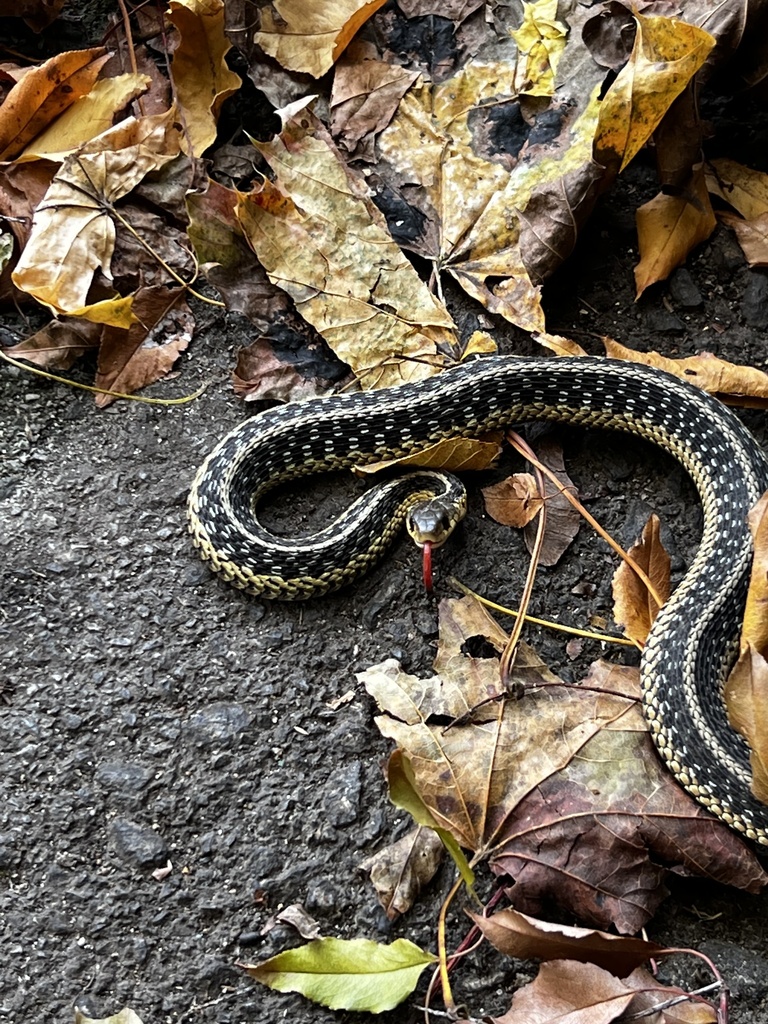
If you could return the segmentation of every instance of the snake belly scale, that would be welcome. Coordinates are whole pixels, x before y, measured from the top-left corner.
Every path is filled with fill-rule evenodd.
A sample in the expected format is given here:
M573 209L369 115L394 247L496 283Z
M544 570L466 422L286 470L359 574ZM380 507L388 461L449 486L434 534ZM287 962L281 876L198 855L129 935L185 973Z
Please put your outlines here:
M768 460L747 430L727 408L692 385L653 368L600 358L529 359L499 356L467 363L425 380L382 391L322 398L269 410L243 422L224 438L203 463L193 483L189 501L190 532L202 558L227 581L250 592L277 599L301 599L334 590L366 572L389 546L414 502L444 486L442 473L416 472L371 489L326 529L306 538L289 539L270 533L257 521L256 506L265 493L283 481L419 451L443 438L466 437L536 419L618 430L642 436L675 456L695 483L703 506L703 536L693 563L655 621L640 661L644 709L656 747L676 779L702 804L737 831L768 847L768 807L752 796L748 746L728 725L721 697L724 680L735 656L753 552L746 513L768 487Z

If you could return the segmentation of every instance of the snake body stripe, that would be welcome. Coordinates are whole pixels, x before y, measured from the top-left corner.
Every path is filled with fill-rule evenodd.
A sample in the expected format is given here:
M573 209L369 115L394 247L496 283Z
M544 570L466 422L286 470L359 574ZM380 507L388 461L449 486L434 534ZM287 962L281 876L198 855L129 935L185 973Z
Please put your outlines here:
M750 793L749 748L727 723L721 697L723 682L735 654L752 556L752 544L746 520L748 510L768 486L768 460L739 419L716 400L683 381L652 368L607 359L577 358L531 360L515 357L492 357L457 367L429 379L380 392L335 396L269 410L242 423L223 439L201 466L190 491L189 520L194 543L211 568L239 588L283 600L310 597L337 588L365 572L384 552L400 527L414 490L422 494L435 488L434 473L417 473L370 490L327 529L309 538L287 540L265 531L255 515L255 505L268 490L284 481L418 451L443 438L472 436L534 419L625 431L642 436L672 454L693 478L703 505L703 536L693 564L655 621L640 663L644 709L657 749L679 782L714 814L744 835L768 847L768 808Z

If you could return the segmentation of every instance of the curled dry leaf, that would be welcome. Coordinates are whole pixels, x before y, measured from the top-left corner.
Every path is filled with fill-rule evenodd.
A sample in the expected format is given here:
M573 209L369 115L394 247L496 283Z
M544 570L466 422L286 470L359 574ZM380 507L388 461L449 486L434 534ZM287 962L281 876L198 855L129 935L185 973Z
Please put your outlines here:
M273 0L273 7L279 17L274 16L267 6L261 8L261 30L255 33L255 42L268 54L289 70L307 73L318 79L330 69L363 23L367 20L384 4L385 0L337 0L332 4L318 0Z
M731 363L721 359L708 352L703 352L696 356L680 359L665 357L656 352L642 353L624 346L608 338L602 338L607 356L660 368L698 386L729 404L762 408L768 406L768 374L753 367Z
M31 68L11 90L0 109L0 160L7 161L18 155L37 135L78 99L89 92L109 55L102 46L91 49L65 52L57 55L36 68Z
M554 94L556 73L566 42L569 27L557 19L557 0L538 0L537 3L523 3L523 20L520 28L512 31L511 35L518 47L518 57L515 70L514 87L517 93L532 96L550 97Z
M601 928L613 924L621 933L634 933L648 921L664 895L665 863L757 891L766 880L753 853L724 825L710 816L690 798L658 761L633 690L607 693L602 683L596 687L565 688L523 645L511 680L525 686L524 698L510 701L500 686L497 657L471 658L468 653L478 635L487 637L492 652L503 647L505 637L498 627L486 628L487 614L474 611L476 603L467 598L440 604L440 641L434 677L423 679L404 673L393 660L365 671L359 677L382 710L375 722L382 733L396 742L411 770L415 790L434 821L477 859L487 859L495 873L513 877L515 908L534 915L552 901L579 919ZM609 686L622 686L622 676L612 677Z
M637 29L630 59L620 72L603 98L595 139L595 158L606 166L617 165L621 172L650 138L674 100L679 96L702 65L715 44L715 39L702 29L673 18L649 17L634 13Z
M367 183L344 164L326 130L308 110L283 110L283 131L270 142L255 144L274 171L275 181L266 181L247 195L239 194L236 214L245 235L271 279L294 299L298 313L316 328L340 359L352 366L365 389L429 377L443 363L437 345L450 349L455 342L453 321L444 306L430 292L387 231L385 220L370 199Z
M360 868L369 874L388 919L394 920L411 908L421 891L432 879L442 860L445 847L433 829L417 826L400 839L386 846L360 864Z
M752 771L751 791L760 800L768 805L768 661L749 642L743 649L725 684L724 699L731 726L744 736L750 748L750 764Z
M287 328L274 328L269 337L258 337L249 345L238 350L236 367L233 373L233 385L235 393L247 402L261 400L298 401L328 393L341 375L338 363L324 346L308 343L305 337Z
M228 67L225 58L232 46L224 32L224 0L170 0L168 18L179 31L181 39L172 57L171 70L176 100L184 123L185 150L198 157L215 141L218 114L225 99L237 91L241 84L241 78Z
M719 220L733 230L746 259L750 266L756 266L761 267L768 266L768 211L751 220L744 220L732 214L724 213L719 213Z
M636 211L640 260L634 270L638 299L650 285L666 278L677 267L683 263L694 247L707 239L715 229L716 221L704 180L703 164L698 164L693 170L688 187L680 196L660 193Z
M304 939L311 940L320 937L320 925L306 910L302 904L294 903L285 907L276 914L270 917L261 929L261 934L266 935L279 923L287 924L295 929Z
M483 934L495 947L508 956L522 959L567 960L592 963L619 977L623 977L661 951L663 947L654 942L642 939L617 935L595 930L552 923L540 920L508 908L487 917L472 913L470 915Z
M644 644L660 608L644 582L627 562L622 560L613 577L614 620L622 626L625 635L639 644ZM628 553L633 562L646 573L663 603L670 595L670 558L661 541L659 518L653 513L644 527L641 539L632 546Z

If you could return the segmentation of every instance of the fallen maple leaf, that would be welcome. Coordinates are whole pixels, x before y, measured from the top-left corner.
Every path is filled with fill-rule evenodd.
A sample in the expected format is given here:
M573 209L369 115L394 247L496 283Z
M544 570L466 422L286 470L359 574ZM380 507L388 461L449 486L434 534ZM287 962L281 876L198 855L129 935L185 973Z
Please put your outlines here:
M383 712L375 721L381 732L397 743L409 765L417 792L435 822L498 874L513 877L515 907L530 914L553 901L583 921L602 927L613 924L622 932L635 932L648 920L664 896L664 864L679 864L688 870L757 891L767 880L754 855L725 825L707 814L675 781L656 756L639 705L639 682L623 695L591 684L567 689L522 645L511 682L524 686L526 696L515 702L500 686L498 657L472 658L466 653L472 636L484 634L497 652L507 639L470 600L441 603L437 675L425 680L406 674L392 660L359 676ZM610 679L614 689L623 683L620 675Z
M341 360L351 365L365 389L433 375L443 362L437 346L455 347L454 323L443 304L431 294L389 234L384 219L370 199L367 184L343 163L328 133L310 112L299 107L282 111L284 130L269 143L254 143L275 172L275 182L266 180L247 195L239 194L236 214L243 231L270 277L294 299L298 313L318 330Z
M609 338L602 338L606 353L610 357L657 367L696 385L727 403L751 407L764 408L768 403L768 374L753 367L730 363L708 352L703 352L696 356L679 359L666 357L657 352L644 353L628 348Z
M394 920L411 908L423 887L431 881L441 862L445 849L439 837L432 829L418 826L397 841L384 847L359 864L362 870L369 874L388 919Z
M602 100L598 125L595 135L595 158L606 166L616 165L621 172L650 138L673 102L704 63L716 40L703 29L673 18L644 16L635 12L637 30L631 55Z
M686 190L680 195L659 194L636 211L640 260L634 270L638 299L650 285L666 278L677 267L683 263L694 247L707 239L715 229L716 221L705 183L703 166L700 162L693 170Z
M484 936L505 955L521 959L568 960L595 964L618 977L623 977L659 953L664 947L645 939L617 935L591 929L555 924L528 916L508 907L487 917L470 912L471 917Z
M17 156L38 134L78 99L90 91L109 55L102 46L91 49L65 52L51 58L36 68L30 69L12 89L0 108L0 160L5 161Z
M614 619L622 627L624 635L642 645L646 640L660 607L644 582L627 562L622 561L615 572L613 579ZM670 592L670 558L661 541L659 518L653 513L644 527L641 538L629 549L629 557L646 573L663 603L668 599Z
M170 70L173 81L176 99L184 124L185 150L198 157L215 141L218 115L224 100L238 90L241 84L241 78L228 67L225 58L232 46L224 31L224 0L170 0L168 18L179 31L181 40L173 55Z
M273 57L284 67L293 71L304 72L318 78L331 68L362 24L367 20L384 4L386 0L335 0L333 5L317 0L272 0L277 19L266 6L261 9L261 29L255 33L254 39L266 53Z

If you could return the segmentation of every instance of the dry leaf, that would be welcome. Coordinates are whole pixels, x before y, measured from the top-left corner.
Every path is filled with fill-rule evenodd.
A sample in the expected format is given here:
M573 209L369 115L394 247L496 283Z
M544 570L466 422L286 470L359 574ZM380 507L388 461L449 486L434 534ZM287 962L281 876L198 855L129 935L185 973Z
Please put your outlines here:
M269 8L263 7L261 13L261 30L255 33L255 42L268 54L289 70L307 73L318 79L331 68L362 24L367 20L384 4L385 0L337 0L332 4L319 0L273 0L273 7L279 17L274 16Z
M424 887L431 881L442 860L444 847L439 837L432 829L417 826L396 842L389 844L361 863L359 867L369 875L388 919L393 920L409 910Z
M495 484L482 488L485 510L496 522L512 527L521 528L534 519L542 507L543 499L540 494L536 478L531 473L516 473Z
M468 653L478 636L487 637L492 652L504 648L505 635L471 599L440 604L440 641L434 676L423 680L403 672L392 660L359 675L383 713L375 720L381 732L396 742L409 766L417 793L434 822L479 859L487 859L494 872L514 878L515 908L533 915L552 901L584 922L633 934L648 920L664 896L665 864L673 864L757 891L766 880L753 853L725 826L697 805L662 766L653 747L638 703L639 685L623 696L590 687L566 688L523 645L511 680L524 688L524 698L514 701L500 688L498 657L471 658ZM623 684L618 674L610 683Z
M768 404L768 374L753 367L735 364L723 360L708 352L703 352L693 357L674 359L663 356L656 352L642 353L624 346L608 338L602 338L606 353L610 357L656 367L698 386L726 402L743 406L763 408Z
M108 280L115 237L115 227L109 212L111 204L131 191L149 171L161 167L177 154L179 142L171 111L161 115L138 120L131 118L88 143L64 162L36 212L31 236L13 275L14 284L57 313L84 316L120 327L131 324L130 299L95 303L87 311L89 291L95 270L100 270Z
M764 657L768 657L768 492L766 492L749 512L748 521L753 540L754 549L750 580L742 625L740 644L741 651L749 644Z
M10 92L0 108L0 160L7 161L18 155L37 135L78 99L90 91L102 67L109 57L103 47L61 53L36 68L30 69Z
M554 93L557 70L566 42L569 27L557 19L557 0L538 0L532 3L523 0L523 21L519 28L510 33L519 48L514 80L514 88L517 93L533 96L551 97Z
M613 577L614 620L623 628L624 635L640 644L644 644L660 608L644 582L626 561L622 560ZM668 599L670 592L670 558L661 541L659 518L653 513L644 527L641 539L632 546L627 554L647 574L663 603Z
M720 213L718 219L732 229L735 233L740 246L750 266L756 266L761 267L768 266L768 211L751 220L744 220L732 214Z
M241 78L227 66L225 56L232 47L224 31L224 0L170 0L168 18L180 32L181 42L173 54L171 70L176 99L184 124L185 150L198 157L215 141L218 115L224 100L238 90L241 84Z
M723 158L714 160L707 167L706 181L708 189L731 206L749 222L768 212L768 174L747 167L733 160Z
M4 349L5 354L18 359L23 359L40 367L68 370L88 349L98 348L101 332L100 325L83 321L69 320L54 320L30 337L15 345Z
M318 938L321 933L319 923L312 917L308 913L302 904L296 903L289 905L270 917L261 929L261 934L266 935L279 923L286 924L295 929L304 939L311 940Z
M606 166L617 165L621 172L653 134L672 103L703 64L715 43L715 39L702 29L673 18L647 17L635 12L637 30L630 60L621 70L603 99L595 139L595 158Z
M744 736L750 748L750 766L752 770L751 790L757 799L768 805L768 662L749 642L741 653L725 684L724 699L731 726Z
M258 337L250 345L239 350L233 377L233 387L236 394L247 402L267 399L282 401L299 401L327 393L338 381L343 372L338 362L325 348L307 341L303 336L286 328L277 327L268 337Z
M283 111L283 131L270 142L256 145L275 173L275 182L267 181L247 195L239 195L236 213L244 233L270 278L293 298L299 314L318 330L341 360L350 364L366 389L430 376L442 363L437 344L450 347L455 343L453 322L444 306L433 296L389 234L384 219L370 199L366 182L345 166L323 126L306 110Z
M619 977L624 977L634 969L655 956L663 947L654 942L639 938L620 936L590 929L550 923L520 913L509 907L486 918L476 914L469 914L485 937L505 955L521 959L566 960L592 963Z
M641 258L635 269L636 299L652 284L664 279L677 267L683 263L693 248L708 238L716 226L716 221L704 180L703 163L694 168L688 188L682 195L659 194L636 211L639 247Z
M355 473L364 476L380 472L393 466L413 466L457 472L482 471L492 466L501 452L502 435L500 431L497 435L486 435L485 439L460 438L448 438L437 442L413 454L393 459L384 460L356 468Z

